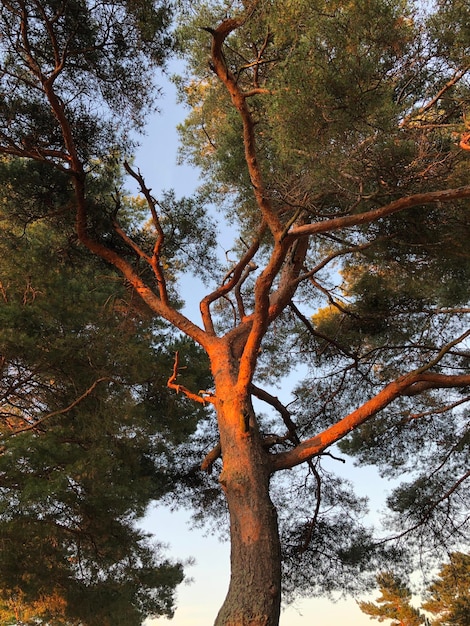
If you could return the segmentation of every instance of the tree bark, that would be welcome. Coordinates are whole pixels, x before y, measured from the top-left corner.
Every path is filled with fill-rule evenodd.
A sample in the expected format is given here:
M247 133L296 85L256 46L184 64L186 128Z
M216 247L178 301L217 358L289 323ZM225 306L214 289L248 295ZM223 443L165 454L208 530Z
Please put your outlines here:
M226 496L230 518L231 554L231 577L228 593L215 622L215 626L277 626L279 622L281 594L280 545L276 510L270 499L269 488L271 469L270 455L262 446L262 439L257 431L253 410L248 400L240 401L233 387L223 394L218 389L218 397L223 399L217 407L222 449L223 467L220 477L220 482Z

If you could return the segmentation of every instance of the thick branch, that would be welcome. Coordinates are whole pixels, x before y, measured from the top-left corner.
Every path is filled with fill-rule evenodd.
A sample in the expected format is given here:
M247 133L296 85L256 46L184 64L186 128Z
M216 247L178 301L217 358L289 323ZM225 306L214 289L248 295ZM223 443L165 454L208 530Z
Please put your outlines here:
M220 457L222 452L220 442L219 442L213 449L209 451L203 460L201 464L201 470L206 472L210 474L212 472L212 468L215 461Z
M298 286L298 278L304 266L309 244L308 237L298 239L288 252L281 272L277 289L270 297L269 316L270 321L278 317L289 304Z
M223 52L223 47L225 40L229 34L244 24L246 19L231 19L225 20L215 29L206 29L212 34L212 45L211 52L213 68L218 77L225 86L235 107L239 112L243 126L243 137L245 152L245 158L257 205L273 235L279 239L283 231L283 226L276 213L272 207L265 189L260 166L258 161L253 119L246 99L251 96L254 92L246 93L241 90L234 75L229 69L226 64Z
M254 312L250 318L251 325L242 354L240 358L237 388L238 393L246 395L252 381L262 340L270 323L275 316L270 316L270 290L275 279L278 275L289 249L284 241L274 246L269 262L256 281L254 289L254 297L255 307ZM276 309L275 313L279 313L281 309Z
M470 385L470 375L449 375L429 373L424 373L419 376L419 381L415 382L407 389L403 391L401 395L408 396L414 396L419 394L428 389L463 387Z
M428 204L434 204L443 203L470 197L470 184L459 188L436 191L411 195L392 202L380 208L357 214L340 217L310 224L301 225L294 228L289 232L286 238L292 240L307 235L311 235L339 230L345 228L374 222L393 214L411 208Z
M462 375L452 376L428 373L417 370L400 377L387 385L375 396L341 420L318 435L300 444L293 450L273 455L272 463L273 471L290 468L308 460L320 454L328 447L338 441L371 418L401 395L406 395L418 385L425 382L425 388L465 387L470 385L470 375Z

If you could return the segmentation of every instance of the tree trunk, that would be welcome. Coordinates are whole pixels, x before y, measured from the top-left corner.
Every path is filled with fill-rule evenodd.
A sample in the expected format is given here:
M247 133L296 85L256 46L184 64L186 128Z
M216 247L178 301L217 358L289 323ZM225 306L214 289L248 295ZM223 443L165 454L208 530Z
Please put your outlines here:
M223 463L220 481L226 496L230 515L231 559L231 577L228 593L215 622L215 626L278 626L280 609L280 545L276 511L270 499L269 488L271 469L268 451L263 448L261 438L257 430L252 406L241 406L234 394L233 386L230 394L225 394L225 402L218 403L218 413Z

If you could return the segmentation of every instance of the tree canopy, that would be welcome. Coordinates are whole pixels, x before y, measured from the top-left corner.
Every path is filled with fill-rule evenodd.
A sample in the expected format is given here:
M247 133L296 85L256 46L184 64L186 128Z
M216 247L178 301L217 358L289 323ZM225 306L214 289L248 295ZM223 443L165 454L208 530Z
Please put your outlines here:
M183 399L164 391L175 348L199 363L194 382L204 384L204 370L195 348L176 339L161 322L155 320L118 275L78 245L67 207L71 195L63 175L34 162L16 161L0 164L2 197L0 250L1 318L0 349L2 365L0 423L1 454L0 459L0 597L9 611L25 619L81 624L140 624L149 615L172 615L175 587L182 579L182 565L166 560L161 546L137 526L151 502L162 498L172 486L173 456L180 443L194 431L203 411L191 409ZM106 195L107 177L95 182L96 190Z
M362 612L381 622L385 620L394 620L391 626L418 626L424 622L424 615L417 609L411 605L412 594L408 586L394 574L390 572L382 572L377 577L377 581L382 595L377 599L376 603L365 601L359 602L359 606Z
M216 625L275 626L278 622L282 586L286 598L334 589L351 590L386 563L419 555L423 562L468 538L468 426L470 277L468 199L470 34L467 3L459 0L423 4L404 0L199 2L179 3L178 49L187 63L187 75L179 79L182 97L191 108L182 129L182 155L202 169L204 182L196 197L179 201L170 193L155 199L140 172L130 164L129 128L138 127L152 97L151 69L165 49L165 7L144 2L56 3L46 0L17 0L2 4L2 119L0 150L9 166L31 161L67 179L69 214L73 213L78 241L122 275L152 319L162 320L202 348L209 361L211 380L197 387L187 374L183 354L176 354L168 385L186 399L213 412L216 420L203 421L183 456L175 498L198 503L208 517L227 505L231 540L231 584ZM339 451L401 482L390 495L387 526L380 536L362 522L365 504L327 464ZM141 190L136 213L147 210L148 224L129 219L122 190L95 191L96 170L122 157L126 171ZM209 288L200 303L200 319L191 319L181 310L178 277L187 272L201 276ZM215 259L217 231L230 225L238 233L225 259ZM300 365L306 374L293 391L292 403L276 391ZM198 455L209 475L187 470L187 460Z
M470 557L469 553L455 552L450 555L450 561L442 565L437 576L428 587L425 601L422 607L433 615L432 626L468 626L470 622Z
M429 619L425 614L411 604L412 594L408 585L398 576L391 572L383 572L377 575L377 583L381 591L381 595L376 602L362 601L358 603L361 610L372 618L381 622L385 620L396 620L391 626L417 626L423 622L429 626L468 626L470 612L469 555L462 552L454 552L449 555L449 562L441 564L437 575L425 588L421 594L424 600L421 604L421 609L434 618Z

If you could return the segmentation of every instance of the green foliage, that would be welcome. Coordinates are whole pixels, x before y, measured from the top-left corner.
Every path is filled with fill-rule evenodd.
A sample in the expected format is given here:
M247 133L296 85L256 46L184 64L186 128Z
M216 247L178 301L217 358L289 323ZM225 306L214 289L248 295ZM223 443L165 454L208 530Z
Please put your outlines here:
M244 242L251 242L261 221L245 159L240 117L209 61L211 38L207 31L227 18L240 19L240 25L227 37L223 51L225 64L246 96L267 200L285 228L363 214L407 196L468 185L468 152L459 148L459 139L468 127L469 88L468 69L468 2L439 2L424 9L419 2L392 1L356 2L277 2L272 0L254 3L198 2L180 20L179 35L188 65L188 74L177 79L182 99L191 109L181 129L182 156L202 169L206 196L239 228ZM285 386L281 379L299 363L309 371L289 407L300 441L323 431L381 391L385 385L414 368L423 367L467 327L470 275L468 199L444 204L424 204L372 222L312 235L293 307L278 317L264 335L256 372L258 382ZM382 474L404 482L390 494L387 529L418 549L449 550L468 536L468 412L462 409L469 392L444 389L404 394L339 443L342 451L354 456L358 464L375 464ZM356 572L366 561L391 565L404 554L381 554L368 531L339 513L342 500L355 509L344 493L333 502L322 492L322 511L331 511L331 517L318 515L309 550L300 550L315 508L315 490L290 477L295 497L279 499L287 594L308 593L320 578L326 588L344 588L352 577L348 559L354 555ZM468 373L468 344L447 351L431 371L445 374ZM261 270L253 272L239 288L248 311L253 311L253 288ZM272 250L270 235L262 236L256 262L261 266ZM275 422L260 415L259 422L266 432L277 432ZM225 307L220 306L223 329L233 323ZM329 478L322 473L321 484L328 493ZM358 536L350 547L338 539ZM236 249L240 258L247 246Z
M381 596L377 599L377 603L369 602L359 602L359 606L362 611L373 618L381 622L385 620L397 620L392 622L392 626L418 626L424 622L424 617L419 610L413 607L410 603L412 596L411 592L407 585L395 575L390 572L383 572L377 576L377 583L381 592Z
M62 136L59 123L42 96L43 87L53 85L61 91L60 106L66 111L81 158L87 163L94 158L107 154L117 142L124 146L128 141L127 132L142 123L142 114L153 106L155 86L152 74L156 65L162 64L171 47L168 31L171 10L165 1L139 0L93 3L76 1L60 2L46 0L42 2L15 2L2 5L0 13L0 29L4 38L10 41L10 49L3 57L0 79L2 94L0 105L1 116L0 129L1 145L17 155L22 150L38 149L41 157L64 165L63 156L70 148Z
M432 626L468 626L470 622L470 555L462 552L455 552L450 555L450 562L442 565L438 575L427 588L426 600L423 604L423 608L434 616Z
M117 275L77 244L69 214L70 193L67 178L40 165L13 160L1 166L0 311L0 349L2 369L0 412L1 453L0 458L0 594L7 609L13 607L20 594L21 611L48 622L139 625L147 615L172 615L175 587L182 579L182 567L163 558L161 547L135 526L151 501L163 497L173 485L172 463L177 446L193 432L203 412L164 388L172 367L173 351L179 349L195 385L208 385L200 353L191 342L171 339L166 328L154 320Z
M357 498L350 482L323 468L319 460L315 465L317 474L306 479L304 473L296 472L296 476L290 479L290 487L296 498L290 498L285 492L283 481L279 480L279 492L275 490L275 501L280 513L284 601L289 602L300 596L306 597L328 595L335 597L361 593L373 584L372 572L392 564L403 568L407 567L407 557L404 551L392 545L377 544L372 531L367 525L364 519L368 509L367 498ZM316 508L319 496L321 505Z
M363 612L380 621L391 619L397 620L391 626L417 626L424 622L433 626L468 626L470 617L470 558L468 554L460 552L454 552L450 555L450 562L441 565L438 575L426 588L421 608L435 617L431 620L425 619L423 614L410 604L411 592L408 586L397 576L390 572L383 572L377 575L377 582L382 595L378 598L376 603L361 601L358 605Z
M420 13L421 3L403 0L210 2L183 3L178 35L189 73L177 81L191 112L181 128L184 155L203 170L204 185L197 197L178 201L171 191L156 201L142 183L143 198L126 199L116 161L128 150L127 131L139 127L153 91L151 72L167 49L167 5L138 2L11 2L2 6L0 21L3 39L0 151L4 156L0 174L5 192L0 293L5 390L4 459L5 493L4 506L5 536L13 538L14 524L33 562L48 562L49 590L64 578L72 584L61 596L70 617L91 624L98 605L101 624L118 611L131 625L145 613L138 602L147 603L146 613L171 613L171 586L182 575L177 567L155 597L137 598L134 583L149 570L149 588L159 584L149 548L132 524L151 497L197 504L200 517L225 512L216 478L201 475L195 468L203 455L216 456L217 434L204 407L190 412L185 396L169 397L160 384L171 366L171 350L180 349L188 389L212 389L199 349L154 320L157 312L208 349L216 371L222 361L246 393L246 406L259 391L257 384L279 384L292 366L301 363L306 373L288 407L266 394L279 419L260 414L250 440L271 453L254 455L274 471L308 461L308 478L295 471L272 486L281 521L285 584L289 596L358 587L371 571L407 561L400 541L388 550L362 522L365 502L352 494L350 485L327 470L321 436L344 437L339 448L363 464L375 464L384 475L402 481L388 497L390 536L406 540L407 549L453 549L468 537L468 391L458 388L468 371L468 315L470 275L468 200L449 200L446 193L468 183L467 115L470 102L468 8L464 2L439 2ZM202 273L215 288L205 301L204 330L180 315L176 280L183 273ZM2 584L11 599L20 587L31 605L46 593L39 578L22 569L7 550ZM215 225L207 216L207 202L220 208L221 230L230 219L241 233L225 264L214 263ZM152 307L152 313L111 273L77 247L69 219L77 209L80 239L121 270ZM237 25L224 40L223 53L208 62L212 43L222 36L215 28ZM403 600L409 591L395 580L383 580ZM402 383L410 371L424 375L415 385ZM41 537L35 549L26 537ZM330 428L348 423L336 436ZM439 377L436 386L423 374Z

